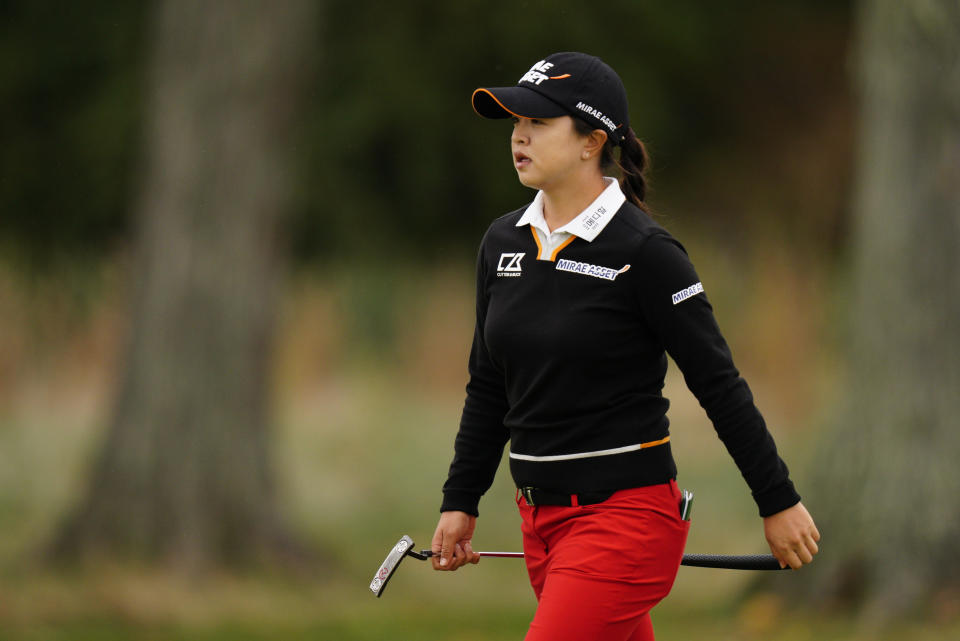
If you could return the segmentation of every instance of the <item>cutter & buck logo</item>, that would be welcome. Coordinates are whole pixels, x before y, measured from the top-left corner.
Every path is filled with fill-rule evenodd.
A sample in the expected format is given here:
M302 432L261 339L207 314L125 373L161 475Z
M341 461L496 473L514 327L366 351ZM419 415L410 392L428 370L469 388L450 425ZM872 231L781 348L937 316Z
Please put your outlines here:
M513 253L501 253L497 268L497 277L520 277L522 274L521 260L525 257L525 252L517 252Z

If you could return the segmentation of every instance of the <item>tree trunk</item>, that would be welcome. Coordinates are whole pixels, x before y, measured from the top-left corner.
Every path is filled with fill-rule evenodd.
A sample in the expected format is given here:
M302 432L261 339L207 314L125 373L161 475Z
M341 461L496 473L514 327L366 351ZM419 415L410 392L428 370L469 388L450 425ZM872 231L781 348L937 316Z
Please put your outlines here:
M166 0L158 6L148 105L146 171L139 206L131 333L114 413L86 498L66 521L53 548L58 557L71 559L102 555L165 561L194 570L217 564L271 560L289 544L278 514L270 464L267 397L277 286L284 261L278 236L292 186L292 155L298 88L309 66L304 62L313 33L314 1L288 0L278 6L265 0L221 1Z
M857 76L861 97L861 121L856 198L854 205L853 292L848 301L850 327L846 337L849 369L834 429L828 431L815 459L819 469L809 505L823 533L822 550L807 575L806 588L822 597L861 606L867 618L889 618L920 607L939 591L960 588L956 549L960 536L960 430L957 423L960 416L960 4L955 0L866 0L860 4Z

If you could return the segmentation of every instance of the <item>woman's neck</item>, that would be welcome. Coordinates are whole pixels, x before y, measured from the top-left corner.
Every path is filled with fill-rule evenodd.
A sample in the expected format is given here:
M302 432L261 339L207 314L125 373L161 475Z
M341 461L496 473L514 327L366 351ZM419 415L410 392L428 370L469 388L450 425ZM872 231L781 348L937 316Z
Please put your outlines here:
M588 175L580 180L568 180L557 185L542 189L543 193L543 215L548 228L551 232L573 220L579 214L605 190L607 183L600 173Z

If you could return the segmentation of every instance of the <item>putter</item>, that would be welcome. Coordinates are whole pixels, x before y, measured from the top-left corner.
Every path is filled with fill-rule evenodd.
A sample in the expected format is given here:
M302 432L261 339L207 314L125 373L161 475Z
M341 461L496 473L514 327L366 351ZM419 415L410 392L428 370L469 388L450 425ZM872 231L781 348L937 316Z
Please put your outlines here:
M702 554L684 554L680 565L699 567L742 570L781 570L790 568L781 568L779 562L771 555L724 555ZM394 575L402 560L408 556L424 561L435 555L431 550L414 550L414 541L405 534L392 548L374 576L369 586L370 591L379 598L382 594L390 578ZM477 552L482 557L523 558L523 552Z

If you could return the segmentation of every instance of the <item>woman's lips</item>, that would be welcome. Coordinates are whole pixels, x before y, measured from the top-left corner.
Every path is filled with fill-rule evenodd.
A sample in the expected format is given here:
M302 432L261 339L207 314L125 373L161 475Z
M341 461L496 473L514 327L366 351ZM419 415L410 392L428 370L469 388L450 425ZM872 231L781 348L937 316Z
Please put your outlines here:
M532 160L524 154L520 153L514 153L515 167L518 169L523 168L531 164Z

